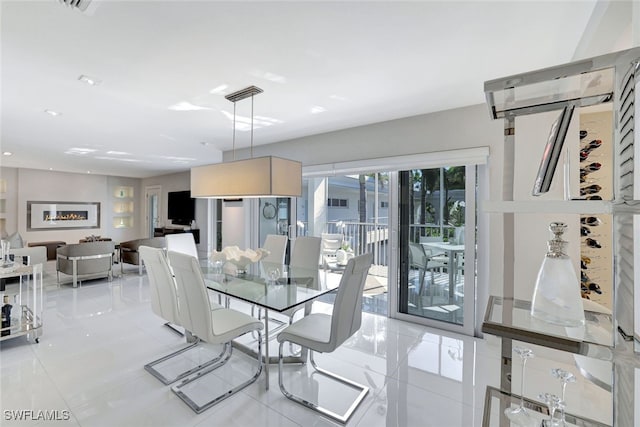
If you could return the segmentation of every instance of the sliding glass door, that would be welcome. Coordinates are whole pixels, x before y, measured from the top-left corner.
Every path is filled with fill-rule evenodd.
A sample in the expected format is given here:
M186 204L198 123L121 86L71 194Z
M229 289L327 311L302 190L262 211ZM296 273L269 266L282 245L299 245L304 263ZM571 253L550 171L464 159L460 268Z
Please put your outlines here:
M419 322L441 327L447 324L452 326L446 329L464 329L466 333L472 333L474 320L475 274L475 167L456 166L436 168L404 170L398 173L399 270L398 307L399 314L423 320Z
M363 295L363 307L365 311L388 315L389 227L389 172L373 172L366 173L307 178L303 179L303 197L297 200L297 229L299 234L321 237L322 241L322 254L321 267L325 270L329 280L339 281L347 261L350 257L372 252L374 257Z

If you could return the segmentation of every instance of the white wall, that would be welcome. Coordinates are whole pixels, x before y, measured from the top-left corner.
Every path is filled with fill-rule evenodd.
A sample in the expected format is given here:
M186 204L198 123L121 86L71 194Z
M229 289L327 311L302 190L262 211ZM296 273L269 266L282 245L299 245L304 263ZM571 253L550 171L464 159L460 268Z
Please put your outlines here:
M9 234L18 231L26 242L32 242L58 240L73 243L89 235L100 235L110 237L116 241L126 240L137 237L139 222L134 223L134 228L124 229L114 229L112 221L112 208L113 204L112 189L113 185L132 185L137 191L139 183L138 179L115 178L102 175L82 174L19 168L2 168L2 174L8 182L7 203L7 230ZM91 229L28 231L27 226L27 201L47 201L100 202L100 228ZM134 203L136 213L139 209L139 203Z
M501 144L501 122L490 121L488 109L484 104L472 106L384 122L296 139L268 145L254 146L254 157L273 155L301 161L304 166L422 153L495 145L496 141ZM236 150L236 158L249 157L248 149ZM231 160L231 153L227 151L224 155L225 161ZM483 92L483 87L477 87L478 92Z

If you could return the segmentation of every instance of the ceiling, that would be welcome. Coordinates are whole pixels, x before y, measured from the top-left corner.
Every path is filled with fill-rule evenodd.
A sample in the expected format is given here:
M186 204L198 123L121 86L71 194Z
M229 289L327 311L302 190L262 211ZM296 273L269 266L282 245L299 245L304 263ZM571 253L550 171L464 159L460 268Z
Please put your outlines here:
M1 0L1 104L0 131L2 150L14 153L0 160L7 166L136 177L146 177L186 170L193 166L220 161L222 151L232 150L233 104L223 96L252 84L265 90L254 98L254 144L259 145L484 102L483 81L571 61L594 8L596 1L504 1L342 2L102 1L94 0L85 12L70 9L56 1ZM250 144L251 100L237 102L236 148L244 148ZM78 80L82 74L101 81L94 87ZM52 117L45 110L61 113ZM175 111L189 105L190 111Z

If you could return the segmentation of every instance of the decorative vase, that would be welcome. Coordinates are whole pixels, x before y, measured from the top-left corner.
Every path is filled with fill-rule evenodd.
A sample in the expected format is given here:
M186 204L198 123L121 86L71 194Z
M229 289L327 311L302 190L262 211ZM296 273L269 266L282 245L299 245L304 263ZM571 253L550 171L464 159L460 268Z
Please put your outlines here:
M454 241L453 243L457 245L463 245L464 243L465 226L456 226L454 230Z
M570 257L566 255L565 250L567 242L562 239L562 235L566 230L566 224L559 222L552 222L549 229L555 235L548 243L548 251L544 259L538 274L532 299L531 316L547 322L567 327L576 327L584 325L585 319L582 299L580 293L580 285Z
M235 266L236 274L241 275L247 273L247 268L249 264L256 263L269 254L269 251L259 248L255 251L250 249L242 250L237 246L229 246L224 248L221 252L213 251L210 258L214 265L219 262L227 262Z

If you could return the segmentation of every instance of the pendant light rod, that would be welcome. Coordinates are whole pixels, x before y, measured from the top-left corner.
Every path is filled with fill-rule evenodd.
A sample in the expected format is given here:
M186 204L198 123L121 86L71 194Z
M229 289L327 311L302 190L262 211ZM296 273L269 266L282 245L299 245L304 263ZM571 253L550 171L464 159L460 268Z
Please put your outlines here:
M251 124L250 145L250 158L253 158L253 143L254 123L254 96L252 93L251 98Z
M233 129L232 148L233 158L234 162L236 159L235 154L236 124L236 104L237 103L233 102Z
M235 142L236 120L236 102L243 100L247 98L251 97L251 119L250 150L250 157L253 158L253 141L254 119L253 115L254 111L254 105L253 100L254 96L263 92L262 89L252 85L250 86L232 93L225 96L225 100L226 99L234 103L233 122L233 160L236 161L235 154Z

